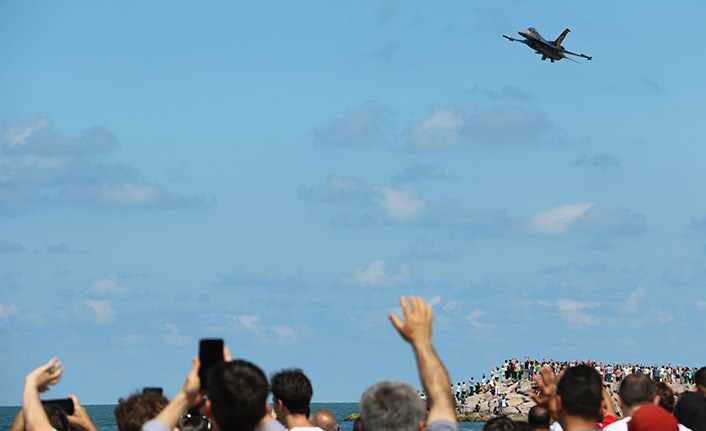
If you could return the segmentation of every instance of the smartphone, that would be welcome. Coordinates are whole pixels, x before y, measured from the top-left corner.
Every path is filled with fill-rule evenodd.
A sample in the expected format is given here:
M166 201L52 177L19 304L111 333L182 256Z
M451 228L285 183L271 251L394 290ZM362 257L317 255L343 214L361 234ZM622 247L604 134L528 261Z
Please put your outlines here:
M144 389L143 387L142 395L147 396L162 396L163 394L163 389L160 387L145 387Z
M51 404L56 405L64 411L68 416L73 415L74 411L74 406L73 401L69 398L62 398L64 399L59 399L43 400L42 403L43 405L47 405Z
M199 377L201 381L201 390L207 390L207 380L208 372L211 367L224 361L223 350L224 343L223 339L201 339L199 349L199 358L201 363L199 371Z

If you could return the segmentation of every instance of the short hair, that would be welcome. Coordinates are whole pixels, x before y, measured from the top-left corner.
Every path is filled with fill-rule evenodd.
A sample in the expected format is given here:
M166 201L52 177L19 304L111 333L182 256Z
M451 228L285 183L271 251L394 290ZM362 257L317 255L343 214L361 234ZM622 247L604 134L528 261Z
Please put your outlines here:
M625 377L621 383L619 391L619 394L623 404L627 408L631 408L648 403L652 403L656 395L657 395L654 382L645 374L631 374Z
M699 389L700 391L705 393L706 396L706 367L703 367L694 373L694 380L695 384Z
M274 397L282 402L291 413L309 416L310 409L309 405L313 394L312 384L301 369L286 369L271 375L271 389Z
M540 406L534 406L529 410L528 417L528 421L530 429L549 429L551 420L551 416L549 411L545 408Z
M156 417L161 410L168 404L168 400L162 395L135 393L126 399L120 398L117 406L114 411L116 421L119 431L140 431L143 425L148 421Z
M426 417L425 405L412 386L406 383L391 380L378 383L367 389L360 401L361 420L365 431L418 431L420 423Z
M662 382L655 383L656 392L660 399L659 402L659 406L672 413L676 402L675 397L674 391L666 383Z
M260 368L250 362L242 360L235 360L228 362L223 362L211 368L208 375L208 397L210 401L213 418L220 429L238 431L252 431L266 413L265 407L267 402L268 388L267 378Z
M518 429L515 423L510 419L506 416L499 416L490 420L483 426L482 431L517 431Z
M565 410L571 415L578 416L586 420L594 420L598 417L602 399L602 388L601 377L594 368L586 365L578 365L573 367L567 368L557 387L557 394L561 397Z

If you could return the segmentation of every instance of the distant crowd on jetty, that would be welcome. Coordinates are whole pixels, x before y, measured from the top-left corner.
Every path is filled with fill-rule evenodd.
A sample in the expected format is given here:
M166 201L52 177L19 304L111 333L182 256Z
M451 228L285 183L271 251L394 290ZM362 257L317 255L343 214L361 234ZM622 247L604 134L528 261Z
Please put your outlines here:
M490 392L498 396L499 384L505 382L518 382L521 388L522 380L532 381L535 375L539 376L541 368L545 367L551 369L555 375L567 368L578 365L585 365L593 367L601 375L603 382L621 382L624 377L631 374L644 374L655 382L662 382L677 385L694 385L694 376L697 371L697 367L672 366L671 363L666 365L648 365L625 363L606 364L590 360L582 361L575 359L571 361L557 361L553 359L530 359L528 355L522 361L518 358L505 360L502 365L494 367L487 375L483 374L479 381L472 377L467 381L457 382L455 386L451 384L451 391L458 403L469 396ZM424 399L424 394L420 390L420 396Z
M392 380L372 384L360 399L360 415L353 424L353 431L458 431L458 404L470 402L489 410L495 400L497 414L484 417L483 431L552 430L580 431L602 429L609 431L706 431L706 366L699 369L666 366L610 365L587 361L508 360L479 381L458 382L454 387L432 341L433 312L430 305L418 297L401 297L400 301L403 317L389 316L393 327L412 348L423 390L420 394L409 384ZM120 401L114 412L118 431L340 431L337 419L330 411L310 412L313 385L301 369L286 369L272 374L269 380L258 366L246 360L233 360L222 340L201 340L199 358L194 357L181 389L170 402L163 396L160 388L147 388ZM60 381L64 368L56 357L30 372L25 378L21 409L11 427L11 431L99 431L75 395L57 402L42 402L39 395ZM673 390L662 380L687 382L695 391L680 393L676 404ZM527 413L526 420L516 423L507 413ZM610 393L616 385L620 385L615 396Z

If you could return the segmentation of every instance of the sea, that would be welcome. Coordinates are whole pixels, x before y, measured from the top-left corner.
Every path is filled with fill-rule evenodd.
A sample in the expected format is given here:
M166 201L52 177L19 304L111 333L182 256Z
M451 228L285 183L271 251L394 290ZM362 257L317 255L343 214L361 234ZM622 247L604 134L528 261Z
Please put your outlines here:
M344 421L344 419L353 413L358 413L358 402L342 402L340 403L311 403L311 410L314 411L323 408L329 409L336 415L342 431L352 431L353 421ZM117 431L117 427L113 413L116 405L85 405L87 412L97 427L101 431ZM15 416L20 410L20 406L0 406L0 430L9 430ZM463 431L480 431L485 423L461 422L458 428Z

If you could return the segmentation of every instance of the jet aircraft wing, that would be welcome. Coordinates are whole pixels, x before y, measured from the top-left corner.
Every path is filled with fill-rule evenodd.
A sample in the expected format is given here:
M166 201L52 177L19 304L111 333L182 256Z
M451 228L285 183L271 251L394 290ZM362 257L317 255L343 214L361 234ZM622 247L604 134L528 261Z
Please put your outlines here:
M592 61L592 57L584 54L580 54L571 52L567 50L561 49L561 53L566 54L573 55L579 57L585 58L590 61L591 59Z

